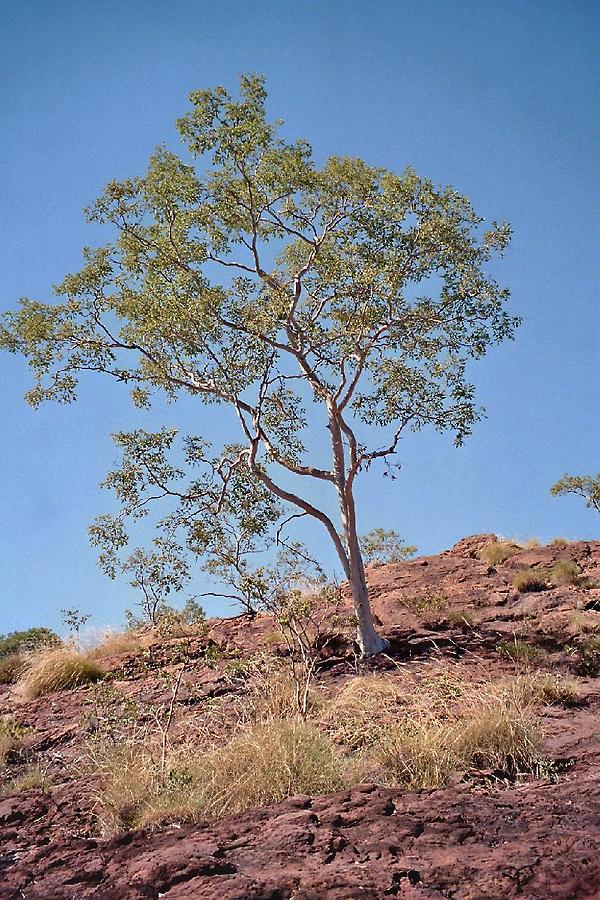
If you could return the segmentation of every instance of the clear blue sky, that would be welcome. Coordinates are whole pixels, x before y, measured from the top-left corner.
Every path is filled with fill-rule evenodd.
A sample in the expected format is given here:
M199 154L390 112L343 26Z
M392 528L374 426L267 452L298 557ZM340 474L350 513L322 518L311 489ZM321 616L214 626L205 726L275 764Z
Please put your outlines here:
M488 415L462 449L456 450L449 439L425 432L406 438L401 447L402 474L395 483L368 475L360 494L362 528L392 526L425 553L441 551L466 534L483 531L525 537L598 538L600 521L575 498L551 499L547 489L564 471L595 472L600 468L598 389L600 362L599 262L600 8L595 0L381 0L374 2L343 0L221 0L217 3L200 0L69 0L1 2L0 89L3 129L0 306L9 309L22 295L49 301L51 285L79 267L81 246L102 241L102 235L84 224L81 212L109 179L141 173L155 144L179 145L173 121L185 111L189 91L222 83L234 90L240 72L254 71L266 74L272 115L286 119L286 135L309 138L319 159L331 154L355 155L399 171L410 163L421 174L466 193L483 216L511 221L515 238L498 275L513 291L512 309L526 319L515 342L496 349L472 371ZM2 442L0 476L0 632L36 624L60 627L60 607L75 606L93 614L94 625L118 624L134 597L125 582L108 582L97 570L85 527L108 503L96 486L115 458L109 433L130 426L134 418L126 398L98 380L88 383L76 405L31 411L21 398L30 381L21 359L0 357Z

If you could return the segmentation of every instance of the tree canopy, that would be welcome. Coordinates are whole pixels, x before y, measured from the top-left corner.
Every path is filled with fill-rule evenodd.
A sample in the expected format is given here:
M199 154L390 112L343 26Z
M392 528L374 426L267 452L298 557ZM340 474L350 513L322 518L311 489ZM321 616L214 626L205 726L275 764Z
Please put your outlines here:
M145 176L112 182L87 213L88 219L111 227L115 238L104 247L84 250L84 267L57 286L58 303L26 299L3 319L0 346L26 355L35 378L28 402L73 401L82 372L101 373L129 386L134 404L147 407L158 390L174 400L183 393L230 409L239 424L240 444L208 456L203 434L187 437L186 466L203 465L206 475L174 490L184 472L167 458L173 432L120 434L116 439L125 454L123 473L109 477L128 514L146 508L150 497L173 501L186 520L187 550L204 554L226 530L227 512L238 519L232 546L243 531L252 545L261 529L276 525L280 503L321 522L333 542L352 591L362 649L374 653L384 645L373 627L357 531L354 486L357 476L376 462L392 459L404 432L428 425L452 432L459 445L480 416L467 370L469 361L483 356L489 346L512 336L518 320L505 310L508 293L486 270L491 258L506 249L510 226L493 222L487 228L468 200L450 187L438 187L409 168L400 175L352 157L333 156L318 166L306 141L287 142L281 135L280 122L267 120L265 84L260 76L243 76L237 100L222 87L191 93L191 108L177 123L187 152L184 158L161 146L152 156ZM302 479L314 479L338 498L339 522L306 495ZM323 427L330 458L324 462L307 452L307 433ZM260 511L255 522L241 500L247 490ZM127 539L119 520L114 534L117 548Z
M555 496L565 495L571 493L584 499L587 506L600 512L600 472L594 477L588 475L578 476L566 474L550 488L550 492Z

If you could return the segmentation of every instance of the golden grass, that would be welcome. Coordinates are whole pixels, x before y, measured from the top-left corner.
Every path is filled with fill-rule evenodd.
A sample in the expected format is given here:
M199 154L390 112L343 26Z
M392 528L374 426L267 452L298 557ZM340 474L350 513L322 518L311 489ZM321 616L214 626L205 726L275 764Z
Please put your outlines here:
M22 654L16 653L0 658L0 684L12 684L16 682L19 676L26 666L26 657Z
M342 760L329 738L310 723L294 721L273 721L268 723L245 728L225 745L204 754L198 754L193 746L183 746L170 752L163 772L156 753L146 745L113 747L96 757L96 764L102 776L103 786L98 796L98 813L101 824L106 831L174 821L208 821L230 813L238 813L250 808L274 803L298 793L320 794L335 791L344 785L344 769Z
M248 682L248 693L243 700L243 706L240 712L240 718L255 723L263 723L275 720L283 720L297 718L299 714L297 690L303 691L303 685L297 686L288 669L272 664L262 665L259 661ZM307 716L313 715L322 707L324 700L319 690L311 685L308 691Z
M437 788L447 783L451 775L485 770L506 778L539 771L541 734L534 708L537 703L575 703L579 692L573 679L531 673L497 681L467 679L457 666L426 665L416 670L400 669L393 675L361 675L348 680L329 702L321 694L309 721L300 721L295 710L290 680L278 669L259 670L247 681L246 710L240 710L235 732L218 730L201 734L192 739L188 731L181 744L161 743L160 734L134 730L120 744L97 737L90 745L91 767L102 779L96 805L100 823L106 832L167 822L208 821L257 806L271 804L297 793L324 794L366 779L407 788ZM214 744L216 732L221 736L221 746Z
M146 632L139 632L133 631L116 632L110 631L106 633L99 644L98 644L89 651L89 656L95 659L103 659L124 654L138 652L148 646L151 642L151 635Z
M507 681L499 683L500 688L517 703L524 706L539 702L549 705L574 706L580 701L581 693L579 683L576 678L566 675L537 672L530 674L523 674Z
M403 716L410 699L409 693L410 687L406 680L399 677L367 675L349 680L325 709L321 721L336 740L353 750L361 748L375 740L379 731Z
M414 788L434 788L445 784L452 773L474 768L499 769L510 775L520 771L533 771L538 757L540 735L533 712L533 704L541 699L542 686L529 681L516 687L514 678L506 684L486 681L473 683L467 682L451 667L423 671L419 679L405 672L395 677L368 676L356 678L344 686L323 716L323 722L335 740L357 751L359 758L357 768L361 776L392 785Z
M487 544L480 550L478 555L481 560L489 566L494 566L499 565L518 552L519 548L516 544L503 541L494 541Z
M547 589L547 576L545 572L531 568L528 568L518 571L513 580L513 585L515 589L521 593L530 592L538 592Z
M51 650L42 651L32 656L17 683L17 693L25 699L33 699L46 694L75 687L101 679L105 675L105 671L99 663L88 655L79 652L73 648L68 647Z
M541 541L535 537L530 538L520 542L520 547L523 549L535 549L541 547L542 545Z
M580 586L582 579L582 572L580 567L574 560L560 559L554 565L550 571L549 577L552 584L556 586Z

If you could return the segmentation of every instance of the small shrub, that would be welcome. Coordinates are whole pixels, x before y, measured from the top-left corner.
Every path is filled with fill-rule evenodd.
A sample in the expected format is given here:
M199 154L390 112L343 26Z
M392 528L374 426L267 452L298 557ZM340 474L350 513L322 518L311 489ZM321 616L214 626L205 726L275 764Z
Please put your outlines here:
M426 623L439 621L448 606L448 602L447 597L442 593L428 590L419 595L402 597L400 601L401 604L422 618Z
M26 666L26 658L21 654L14 653L4 657L0 658L0 684L12 684L16 682L19 676Z
M539 648L515 637L513 640L500 640L496 646L496 651L503 657L517 663L526 664L531 664L539 660L541 654Z
M47 793L52 784L52 779L50 775L40 767L33 767L18 777L9 782L5 787L1 793L5 796L12 795L23 791L32 790L38 790Z
M71 648L66 648L40 652L32 659L20 677L17 685L19 693L27 699L34 699L42 695L62 690L74 688L82 684L96 681L104 677L105 671L99 663L88 655L82 654Z
M512 543L498 541L494 541L485 545L479 552L479 558L489 566L496 566L502 563L519 551L519 547Z
M15 654L20 654L39 649L43 647L57 646L61 644L60 638L54 632L47 628L43 627L38 627L20 631L16 631L0 637L0 659Z
M513 702L510 697L501 694L474 703L469 713L460 724L457 742L461 757L465 763L480 768L494 768L511 775L521 772L533 772L539 757L538 751L541 735L530 708Z
M554 547L567 547L570 542L569 540L563 537L554 537L550 542L549 546Z
M448 612L445 617L449 624L455 627L473 629L475 625L475 617L472 611L467 609L462 609L460 610L453 610Z
M574 560L560 559L555 563L550 572L550 580L553 585L558 586L580 586L582 580L581 575L582 575L581 568Z
M513 580L513 587L521 593L530 592L538 592L547 589L547 582L545 573L531 568L519 570Z
M0 769L4 767L11 752L18 749L22 737L27 729L18 725L9 716L0 716Z
M431 722L416 720L392 727L382 735L374 750L371 757L374 764L382 769L383 781L391 785L415 789L440 787L446 782L449 776L459 766L460 758L456 743L456 737L451 727L435 721Z
M600 637L594 636L590 636L578 644L576 650L578 659L577 664L577 670L579 674L589 677L597 677L600 673Z

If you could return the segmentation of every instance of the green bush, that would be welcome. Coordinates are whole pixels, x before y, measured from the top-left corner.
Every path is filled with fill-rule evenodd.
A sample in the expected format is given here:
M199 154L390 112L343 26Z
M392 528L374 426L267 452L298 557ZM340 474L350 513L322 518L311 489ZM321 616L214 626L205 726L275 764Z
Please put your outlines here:
M0 636L0 658L33 650L48 646L56 646L61 643L60 638L50 629L43 627L36 627L21 631L15 631L8 634Z

